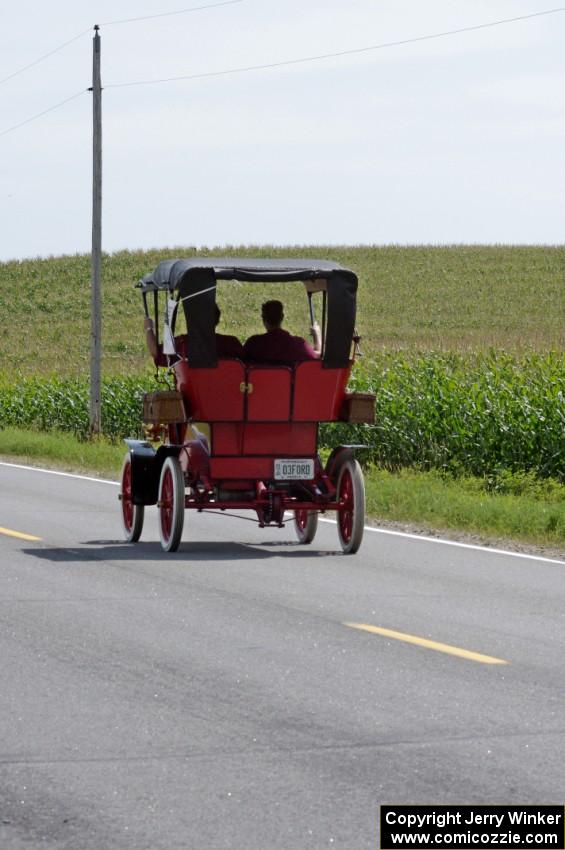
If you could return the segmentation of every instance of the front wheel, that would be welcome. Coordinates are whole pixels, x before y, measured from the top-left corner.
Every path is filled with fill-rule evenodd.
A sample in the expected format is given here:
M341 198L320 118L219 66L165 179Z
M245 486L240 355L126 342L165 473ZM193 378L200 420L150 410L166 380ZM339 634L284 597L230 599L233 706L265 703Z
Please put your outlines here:
M177 551L181 539L184 521L185 503L185 488L184 475L178 458L170 456L165 459L162 469L160 478L158 499L160 539L163 550L169 552Z
M337 494L340 505L337 519L338 533L343 552L347 554L353 554L357 552L361 544L364 530L365 512L365 490L362 470L357 460L351 459L344 463L339 472L337 484Z
M132 477L132 464L129 452L125 457L120 478L121 484L120 496L121 504L121 514L125 540L129 543L136 543L140 538L144 520L144 505L134 504L133 500Z
M294 513L294 523L296 535L300 544L308 544L313 541L317 531L318 523L318 511L296 510Z

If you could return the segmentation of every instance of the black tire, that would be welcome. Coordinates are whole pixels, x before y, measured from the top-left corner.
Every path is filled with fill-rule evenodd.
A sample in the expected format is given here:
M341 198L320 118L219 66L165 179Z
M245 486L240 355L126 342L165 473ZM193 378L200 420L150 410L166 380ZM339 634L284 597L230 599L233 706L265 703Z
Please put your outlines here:
M314 540L318 526L318 511L312 511L302 510L294 512L294 525L297 538L300 544L309 544Z
M363 474L358 461L354 459L349 459L339 467L337 482L337 492L338 500L344 504L338 510L337 523L340 542L344 554L356 554L361 544L364 530L365 514L365 490Z
M128 451L123 464L120 479L120 490L121 512L122 525L126 542L131 543L135 543L139 541L144 523L144 506L140 505L134 504L132 498L132 467L130 454Z
M160 476L158 500L160 540L163 550L167 552L173 552L177 550L181 540L184 522L185 506L185 488L184 475L178 458L170 456L165 459Z

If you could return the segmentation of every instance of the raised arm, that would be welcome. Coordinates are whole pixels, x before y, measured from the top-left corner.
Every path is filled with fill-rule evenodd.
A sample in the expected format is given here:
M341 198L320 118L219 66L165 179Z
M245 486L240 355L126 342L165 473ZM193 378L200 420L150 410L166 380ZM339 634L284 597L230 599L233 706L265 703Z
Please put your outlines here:
M321 354L322 343L321 336L321 330L318 322L314 321L313 325L312 325L310 330L313 340L313 349L316 354L319 355Z
M159 354L155 333L153 319L149 317L144 317L144 327L146 335L146 340L148 349L155 362L157 361Z

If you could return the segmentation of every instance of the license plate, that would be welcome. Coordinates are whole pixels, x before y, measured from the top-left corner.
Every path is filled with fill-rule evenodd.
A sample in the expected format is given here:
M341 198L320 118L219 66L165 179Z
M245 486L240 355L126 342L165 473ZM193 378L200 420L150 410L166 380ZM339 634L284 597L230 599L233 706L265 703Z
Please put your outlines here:
M314 477L314 459L276 459L274 462L274 476L275 480L312 480Z

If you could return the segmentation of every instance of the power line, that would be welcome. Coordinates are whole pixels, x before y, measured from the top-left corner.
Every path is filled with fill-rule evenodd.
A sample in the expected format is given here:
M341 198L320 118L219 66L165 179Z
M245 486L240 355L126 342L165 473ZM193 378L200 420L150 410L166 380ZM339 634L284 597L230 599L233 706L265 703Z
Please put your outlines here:
M55 48L39 57L37 59L26 65L0 80L0 85L1 85L14 77L35 66L77 40L90 31L91 28L84 30Z
M317 61L384 49L426 41L526 20L565 11L565 7L557 8L524 15L427 35L335 52L310 56L270 63L235 68L159 79L134 81L123 83L106 84L105 88L113 88L148 85L162 83L209 78L269 69Z
M101 26L110 26L142 21L194 12L244 2L244 0L221 0L221 2L187 8L140 17L104 22ZM78 40L91 31L89 27L36 59L5 77L0 80L1 85L13 78L44 61L46 59Z
M186 8L174 11L159 13L147 16L130 18L121 20L116 20L102 23L101 26L109 26L149 20L183 14L183 13L192 12L240 3L245 1L243 0L222 0L222 2L199 6Z
M221 2L211 4L185 8L178 10L140 17L105 22L103 26L109 26L141 21L199 11L244 2L244 0L221 0ZM91 30L84 30L62 44L6 77L0 80L0 85L41 62L79 39ZM83 94L85 90L81 90L67 98L28 118L0 132L1 137L59 108Z
M338 57L394 47L492 27L548 15L565 11L565 7L560 7L550 10L546 10L517 17L505 19L433 34L331 53L259 65L153 80L148 80L105 85L105 88L114 88L145 85L177 81L200 79L274 68ZM87 90L81 90L73 95L34 115L0 132L1 137L57 109L80 96ZM178 14L203 8L212 8L212 5L203 7L195 7L170 13L163 13L163 15ZM226 5L230 3L243 2L243 0L225 0L215 5ZM106 26L115 23L126 23L140 18L121 21L107 22ZM82 36L84 32L67 42L57 50Z
M57 109L67 103L77 98L86 92L86 88L59 102L17 124L10 127L0 132L0 137L1 137L35 120Z

